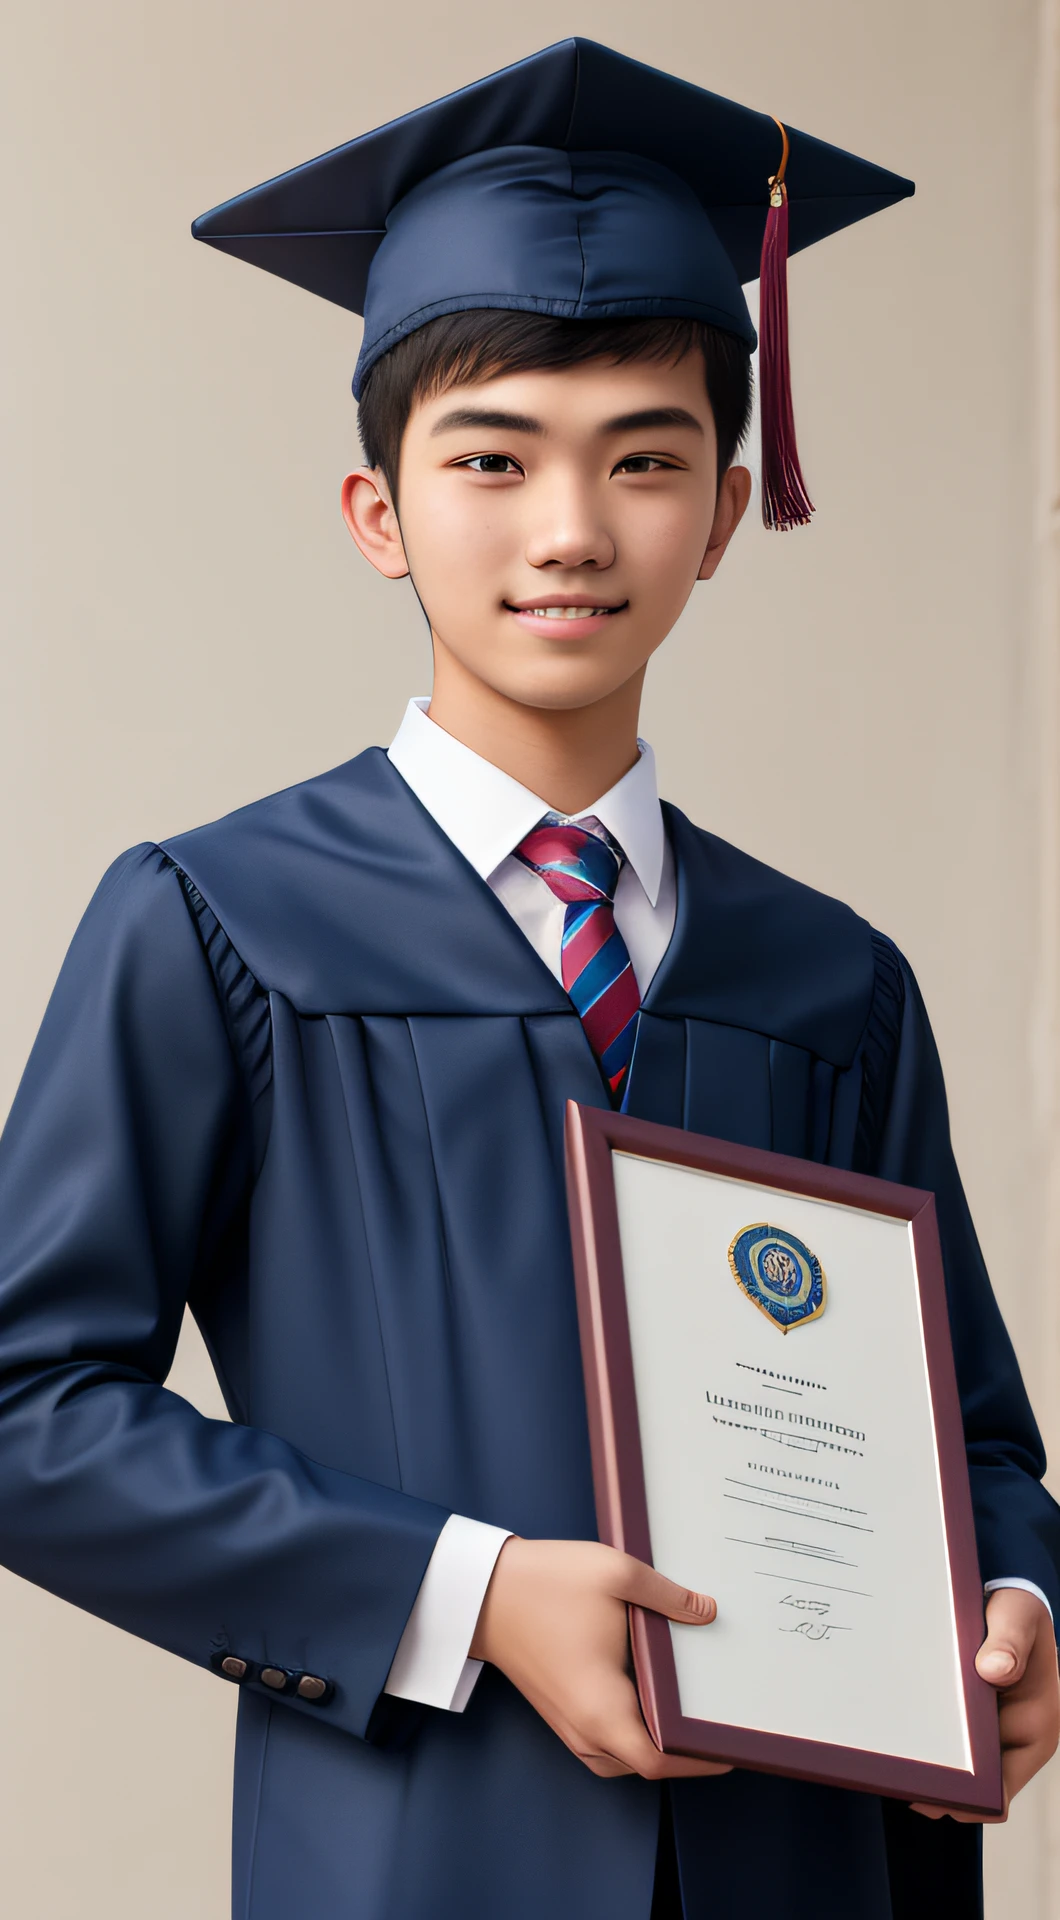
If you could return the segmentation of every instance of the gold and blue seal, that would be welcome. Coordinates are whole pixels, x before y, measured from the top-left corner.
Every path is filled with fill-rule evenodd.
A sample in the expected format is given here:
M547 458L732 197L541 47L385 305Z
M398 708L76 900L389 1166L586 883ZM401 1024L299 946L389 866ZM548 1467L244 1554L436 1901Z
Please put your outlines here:
M745 1294L784 1334L822 1315L826 1304L826 1279L818 1257L798 1238L787 1230L767 1223L754 1223L738 1232L728 1250L728 1260L734 1279Z

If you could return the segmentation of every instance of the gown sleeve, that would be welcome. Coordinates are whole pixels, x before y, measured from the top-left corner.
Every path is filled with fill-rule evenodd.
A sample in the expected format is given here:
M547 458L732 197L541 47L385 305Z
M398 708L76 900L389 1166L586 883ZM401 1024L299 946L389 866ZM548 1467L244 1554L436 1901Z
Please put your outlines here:
M875 1108L870 1171L884 1178L935 1192L935 1196L983 1582L1016 1576L1032 1582L1046 1594L1060 1627L1060 1510L1042 1483L1046 1457L1011 1343L992 1290L953 1155L942 1070L924 1004L910 968L893 947L877 935L876 1070L865 1073L869 1109ZM890 1029L892 1045L880 1047L881 1028Z
M185 1302L241 1244L252 1154L247 1093L236 1068L212 976L175 868L156 847L124 855L105 877L73 941L0 1142L0 1560L22 1577L201 1666L243 1665L242 1683L364 1737L447 1511L438 1506L319 1464L268 1431L206 1418L163 1385L173 1358Z

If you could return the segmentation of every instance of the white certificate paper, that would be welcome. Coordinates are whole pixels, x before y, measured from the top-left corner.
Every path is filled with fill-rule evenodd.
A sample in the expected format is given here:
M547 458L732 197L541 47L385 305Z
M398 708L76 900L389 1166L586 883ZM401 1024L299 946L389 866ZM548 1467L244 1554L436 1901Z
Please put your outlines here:
M661 1572L717 1599L718 1619L709 1628L670 1626L682 1710L684 1716L970 1772L972 1760L912 1229L909 1221L686 1165L614 1150L612 1164L652 1555ZM811 1249L823 1273L824 1309L784 1332L736 1282L728 1252L744 1228L767 1221Z

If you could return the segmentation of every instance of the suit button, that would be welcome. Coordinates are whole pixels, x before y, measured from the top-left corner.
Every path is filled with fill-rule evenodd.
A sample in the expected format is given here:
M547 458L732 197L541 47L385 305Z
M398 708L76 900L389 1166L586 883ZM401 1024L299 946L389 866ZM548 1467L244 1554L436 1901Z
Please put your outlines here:
M234 1656L228 1656L221 1661L221 1670L225 1675L234 1680L242 1680L247 1672L247 1662Z
M282 1691L286 1687L288 1675L282 1670L275 1667L267 1666L262 1669L260 1677L263 1684L276 1691Z
M303 1675L297 1684L297 1692L300 1697L308 1701L319 1701L328 1690L326 1681L318 1677L310 1675Z

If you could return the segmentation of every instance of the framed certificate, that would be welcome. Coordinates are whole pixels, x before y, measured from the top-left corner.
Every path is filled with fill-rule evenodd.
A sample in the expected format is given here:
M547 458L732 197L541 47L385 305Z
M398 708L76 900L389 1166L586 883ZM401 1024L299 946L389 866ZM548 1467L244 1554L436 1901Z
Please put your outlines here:
M567 1118L568 1182L600 1538L718 1600L717 1622L697 1629L632 1609L631 1634L642 1710L659 1748L906 1799L998 1814L1002 1801L996 1693L974 1672L984 1610L932 1194L570 1103Z

